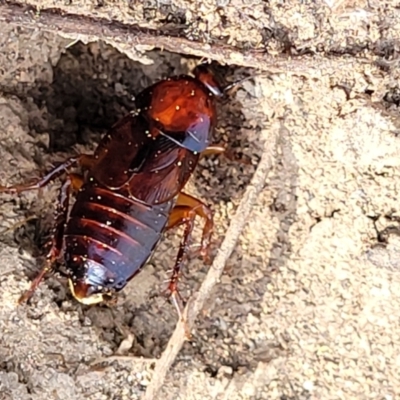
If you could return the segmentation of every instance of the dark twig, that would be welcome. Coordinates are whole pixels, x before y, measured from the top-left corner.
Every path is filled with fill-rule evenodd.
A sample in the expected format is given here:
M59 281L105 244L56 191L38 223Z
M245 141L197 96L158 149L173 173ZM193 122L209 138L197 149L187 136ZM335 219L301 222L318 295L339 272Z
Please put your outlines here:
M39 29L68 37L72 40L81 40L86 42L101 40L118 47L140 53L143 46L148 50L154 48L214 60L222 64L235 65L253 68L272 73L290 73L307 76L311 73L333 74L336 70L354 66L355 60L339 60L332 58L315 56L311 57L304 56L293 58L286 55L280 56L272 56L263 51L256 50L244 51L228 45L212 44L191 41L181 36L177 33L155 29L150 29L104 18L70 13L58 8L39 8L33 5L25 4L4 0L0 0L0 21L19 26L25 29Z

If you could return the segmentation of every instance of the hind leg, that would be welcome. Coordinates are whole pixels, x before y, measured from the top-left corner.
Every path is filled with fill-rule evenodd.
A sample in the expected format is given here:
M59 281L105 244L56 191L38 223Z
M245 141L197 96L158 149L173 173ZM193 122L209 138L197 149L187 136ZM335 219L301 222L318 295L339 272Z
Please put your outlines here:
M200 216L206 219L203 230L201 249L201 254L207 263L210 263L209 250L210 240L213 228L213 216L211 210L203 203L199 200L185 193L180 193L178 197L176 205L171 214L168 223L167 230L184 224L184 232L180 244L175 264L173 268L171 276L169 280L168 290L181 319L182 317L183 306L182 303L183 301L179 293L178 287L178 283L181 273L183 261L187 255L196 216Z
M45 265L39 274L32 282L29 289L19 298L18 303L20 304L29 300L29 299L33 294L36 289L47 273L54 271L54 264L59 257L62 251L65 226L67 219L71 191L78 191L83 184L83 180L81 176L76 174L69 174L61 187L59 192L58 201L55 213L55 219L52 238L49 241L46 246L49 250L46 257Z
M210 263L209 249L211 237L214 225L213 220L213 215L211 209L198 199L185 193L181 192L178 197L176 205L171 214L167 225L166 230L183 225L187 226L184 230L189 229L187 240L185 238L185 233L183 238L186 244L188 244L192 230L193 230L195 217L199 216L205 219L202 236L200 253L206 263ZM181 252L184 254L189 250L187 248Z
M71 188L78 190L83 181L79 175L73 174L68 174L66 179L60 189L57 206L55 214L55 221L52 239L47 243L50 249L46 257L46 262L44 267L36 278L32 282L30 288L22 295L18 301L19 304L28 300L33 294L39 284L47 273L53 271L55 262L61 253L63 240L64 228L67 217ZM69 169L79 165L83 169L88 169L94 164L95 160L93 156L83 154L78 156L69 158L46 174L41 178L35 180L29 183L15 185L8 187L0 186L0 193L17 194L27 191L38 190L46 186L50 183L64 174L68 173Z

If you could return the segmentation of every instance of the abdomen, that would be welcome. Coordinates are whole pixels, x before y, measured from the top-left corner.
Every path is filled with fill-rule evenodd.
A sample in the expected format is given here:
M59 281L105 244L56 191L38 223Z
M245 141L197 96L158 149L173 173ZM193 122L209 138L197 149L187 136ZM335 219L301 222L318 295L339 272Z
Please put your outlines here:
M159 240L164 229L174 202L170 201L156 206L144 204L127 197L122 190L112 191L104 187L85 184L77 195L76 201L72 208L66 228L64 240L64 256L67 268L72 276L79 280L86 279L90 284L107 287L113 290L120 290L136 274L149 258Z

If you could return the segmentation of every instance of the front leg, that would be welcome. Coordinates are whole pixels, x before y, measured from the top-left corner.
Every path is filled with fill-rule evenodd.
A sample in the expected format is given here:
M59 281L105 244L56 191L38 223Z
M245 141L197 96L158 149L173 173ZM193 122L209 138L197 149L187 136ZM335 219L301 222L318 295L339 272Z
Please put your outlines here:
M222 155L226 158L231 161L237 162L241 164L247 165L251 165L251 159L246 156L240 156L235 154L232 150L228 149L222 145L216 144L207 147L201 154L201 158L207 157L211 155Z

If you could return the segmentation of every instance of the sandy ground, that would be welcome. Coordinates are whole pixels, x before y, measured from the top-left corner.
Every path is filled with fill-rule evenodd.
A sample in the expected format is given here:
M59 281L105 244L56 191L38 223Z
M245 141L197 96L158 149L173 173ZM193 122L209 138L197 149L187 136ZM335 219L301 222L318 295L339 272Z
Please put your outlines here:
M213 245L215 254L263 151L263 140L275 136L277 144L272 169L222 278L197 321L192 342L186 343L168 374L158 399L230 399L313 400L356 399L392 400L400 398L400 238L395 234L379 235L387 227L396 226L399 215L400 150L396 61L399 18L389 2L286 2L220 2L218 9L204 0L201 6L187 2L131 2L135 7L117 9L111 1L93 10L92 2L73 2L68 11L100 16L116 16L126 22L157 28L169 13L183 18L179 11L185 5L184 21L188 26L185 37L201 31L203 40L233 44L244 51L264 47L270 56L284 51L288 33L292 46L311 52L321 47L333 56L331 71L321 70L310 58L305 74L259 72L221 105L216 141L223 141L252 160L252 165L242 165L220 158L204 159L187 188L212 206L215 212L216 228ZM25 218L34 218L18 228L0 234L0 399L32 400L53 399L139 399L148 388L156 360L163 352L178 320L174 309L161 294L175 255L180 235L172 233L163 240L148 267L121 293L117 307L83 307L71 298L64 281L56 275L44 281L29 304L17 308L16 301L40 267L39 251L50 225L57 184L41 195L0 196L0 232ZM194 59L185 55L156 50L145 52L145 66L101 42L84 45L51 33L0 23L0 184L16 183L31 177L76 151L90 151L105 131L132 107L132 95L161 77L189 71ZM199 259L190 260L183 286L186 296L198 288L208 270ZM226 79L234 80L255 70L231 66L220 69Z

